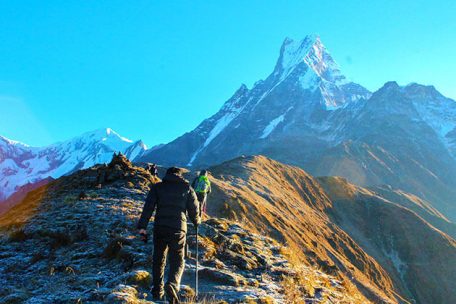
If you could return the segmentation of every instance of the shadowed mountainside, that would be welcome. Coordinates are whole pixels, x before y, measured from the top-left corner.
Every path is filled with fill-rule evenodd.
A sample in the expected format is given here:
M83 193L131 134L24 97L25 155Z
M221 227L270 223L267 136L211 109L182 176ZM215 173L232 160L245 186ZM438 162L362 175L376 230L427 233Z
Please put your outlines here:
M368 190L349 183L345 179L337 177L327 177L318 179L330 197L333 203L333 208L328 212L335 223L343 229L370 255L376 259L388 272L395 283L404 293L408 298L412 298L421 303L456 303L456 241L452 238L431 225L413 211L419 209L415 206L411 205L412 209L408 209L402 206L412 203L404 203L405 193L397 193L396 196L390 195L391 201L385 199ZM440 219L438 223L447 224L446 228L454 233L454 225ZM428 210L426 205L422 205L422 209L419 213L426 215ZM410 200L415 199L411 195Z

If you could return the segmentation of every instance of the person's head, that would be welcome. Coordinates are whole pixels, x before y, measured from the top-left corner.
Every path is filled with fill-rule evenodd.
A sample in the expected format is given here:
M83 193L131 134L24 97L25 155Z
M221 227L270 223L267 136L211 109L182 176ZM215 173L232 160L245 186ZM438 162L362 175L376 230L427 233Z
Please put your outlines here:
M207 170L201 170L199 175L202 176L207 176Z
M182 169L180 168L174 167L170 167L169 169L168 167L166 174L182 175Z

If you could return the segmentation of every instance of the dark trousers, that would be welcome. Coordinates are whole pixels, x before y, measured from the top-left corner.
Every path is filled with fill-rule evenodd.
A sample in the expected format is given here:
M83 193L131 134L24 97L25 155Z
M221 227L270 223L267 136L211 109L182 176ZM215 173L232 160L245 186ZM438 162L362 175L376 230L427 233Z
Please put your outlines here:
M201 218L204 211L205 214L206 212L206 208L207 194L205 193L198 192L196 193L199 203L199 214Z
M153 296L162 296L164 293L164 274L167 256L169 260L169 270L167 284L171 284L179 292L182 275L185 267L184 257L186 234L182 231L178 231L164 227L155 227L153 240L154 244L153 259Z

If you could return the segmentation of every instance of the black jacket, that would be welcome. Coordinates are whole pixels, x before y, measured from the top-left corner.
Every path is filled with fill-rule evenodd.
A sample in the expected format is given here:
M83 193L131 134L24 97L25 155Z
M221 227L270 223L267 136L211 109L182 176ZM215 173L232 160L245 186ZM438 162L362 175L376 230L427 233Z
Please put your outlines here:
M195 192L190 186L187 180L178 175L172 174L167 174L163 179L163 181L153 185L152 186L148 195L140 218L138 224L138 229L146 229L149 221L156 208L155 222L153 226L169 228L175 230L187 231L187 214L191 221L195 224L200 221L198 213L198 201Z

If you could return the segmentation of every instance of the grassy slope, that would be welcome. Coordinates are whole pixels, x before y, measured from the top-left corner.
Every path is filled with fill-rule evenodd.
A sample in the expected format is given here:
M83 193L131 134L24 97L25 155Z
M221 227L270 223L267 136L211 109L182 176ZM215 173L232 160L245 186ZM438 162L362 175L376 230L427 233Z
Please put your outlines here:
M395 302L395 290L392 282L385 270L371 257L357 245L349 235L331 222L325 211L333 205L317 181L301 169L295 167L287 166L264 157L255 157L239 158L209 169L213 175L214 192L210 198L208 211L211 215L231 218L242 222L256 231L269 235L285 243L293 250L296 259L306 263L318 265L323 269L337 273L346 279L350 278L367 297L374 301Z
M404 294L420 303L456 303L456 243L454 239L432 226L414 212L398 204L385 200L369 190L361 188L349 183L345 179L336 177L326 177L319 180L333 201L333 208L328 212L337 224L353 237L357 243L386 269L395 283Z

